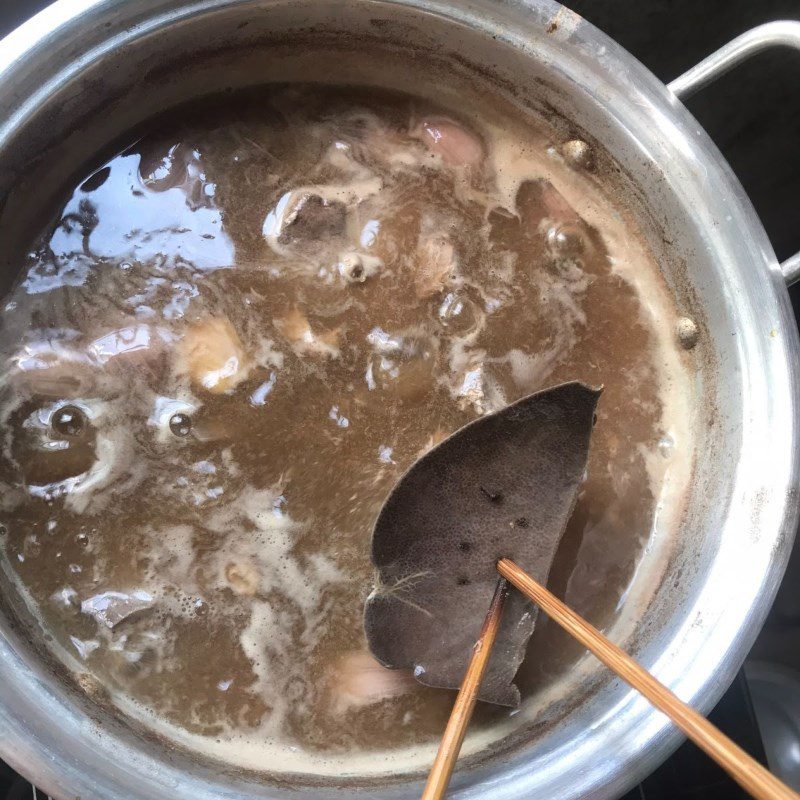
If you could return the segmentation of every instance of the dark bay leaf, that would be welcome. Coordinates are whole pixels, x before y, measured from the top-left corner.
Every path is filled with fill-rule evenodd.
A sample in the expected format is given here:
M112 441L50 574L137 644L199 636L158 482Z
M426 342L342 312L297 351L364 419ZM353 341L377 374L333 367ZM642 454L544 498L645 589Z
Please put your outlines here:
M574 381L541 391L465 426L418 460L398 483L382 509L373 531L372 558L377 571L376 586L365 607L365 630L371 651L384 666L411 669L422 684L455 689L459 687L497 581L496 560L508 556L540 582L546 582L561 537L574 507L586 467L594 413L600 391ZM516 707L521 697L513 681L536 623L536 609L516 591L510 592L503 621L479 695L481 700Z

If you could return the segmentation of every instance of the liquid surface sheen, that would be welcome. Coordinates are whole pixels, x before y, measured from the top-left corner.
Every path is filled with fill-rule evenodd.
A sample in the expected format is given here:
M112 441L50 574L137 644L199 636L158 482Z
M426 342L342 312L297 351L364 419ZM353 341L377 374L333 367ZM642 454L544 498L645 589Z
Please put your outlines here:
M597 625L610 626L649 599L658 569L691 460L681 404L687 371L673 342L674 314L656 266L631 223L602 192L583 155L529 120L458 116L409 97L362 91L278 86L259 93L200 103L151 125L151 131L84 179L34 246L2 313L2 561L5 574L39 620L53 651L73 669L87 693L109 696L127 713L197 751L246 767L337 775L418 769L430 761L454 695L416 685L411 675L380 668L365 650L361 610L374 580L368 552L371 527L391 487L420 454L470 420L547 386L572 379L603 387L587 476L551 576L551 588ZM541 619L519 676L522 710L480 707L465 751L474 751L534 720L548 693L576 675L581 652Z

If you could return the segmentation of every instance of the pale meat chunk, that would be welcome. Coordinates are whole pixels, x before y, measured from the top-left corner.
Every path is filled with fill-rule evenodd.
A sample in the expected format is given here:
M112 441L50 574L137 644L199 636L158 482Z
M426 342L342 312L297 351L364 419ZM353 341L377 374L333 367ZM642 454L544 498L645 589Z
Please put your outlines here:
M333 669L329 685L333 710L340 714L350 710L366 707L405 694L414 687L414 680L408 672L386 668L367 652L359 650L346 653L338 659Z
M479 138L464 127L450 119L442 118L423 119L417 134L431 151L441 157L443 163L449 166L465 166L476 168L481 164L484 158L484 148Z
M313 331L306 316L299 307L295 306L282 317L275 319L274 323L279 332L285 337L298 355L308 355L329 358L336 358L339 354L339 331L335 329L330 331L319 333Z
M245 596L254 596L258 590L261 578L258 568L251 561L245 560L241 560L228 563L225 568L225 579L227 584L235 594Z
M533 231L555 224L576 224L581 223L581 218L565 197L549 182L541 179L525 181L521 186L517 195L516 202L521 221L526 229Z
M192 383L214 394L220 394L230 391L245 379L250 372L251 362L232 324L225 318L209 318L189 326L184 337L178 344L179 371L188 373Z
M434 233L422 236L417 249L414 280L416 294L419 299L427 299L444 291L449 284L455 279L457 268L457 258L454 246L445 234Z

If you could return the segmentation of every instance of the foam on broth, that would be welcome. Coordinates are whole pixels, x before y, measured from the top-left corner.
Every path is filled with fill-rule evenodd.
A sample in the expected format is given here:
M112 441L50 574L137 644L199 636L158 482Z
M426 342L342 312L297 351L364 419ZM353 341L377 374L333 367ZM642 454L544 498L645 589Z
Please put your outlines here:
M548 126L487 109L467 115L401 95L308 86L278 87L198 104L153 123L152 131L86 177L35 246L2 315L3 387L3 568L53 641L49 645L71 668L103 686L122 710L195 751L250 769L345 776L418 770L429 763L452 702L452 693L417 686L409 677L377 671L364 651L360 612L373 580L368 556L371 525L390 487L422 451L469 420L548 385L574 379L604 386L586 482L553 571L551 585L588 619L623 636L655 588L675 530L691 465L689 370L674 340L675 310L637 227L588 172L567 162ZM542 619L518 679L525 699L520 712L480 707L464 750L471 754L546 714L549 702L574 690L589 670L581 651Z

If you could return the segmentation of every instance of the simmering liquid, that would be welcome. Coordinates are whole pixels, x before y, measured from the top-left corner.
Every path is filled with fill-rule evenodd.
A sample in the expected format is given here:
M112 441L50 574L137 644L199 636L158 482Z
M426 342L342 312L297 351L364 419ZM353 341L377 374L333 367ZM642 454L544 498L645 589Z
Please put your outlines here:
M601 190L583 155L529 120L459 116L410 97L347 89L278 85L262 92L203 102L152 124L152 131L84 178L34 246L2 313L2 561L5 572L47 632L52 650L79 675L86 690L106 693L121 709L194 749L248 767L337 774L416 769L429 760L454 695L416 685L411 676L381 669L366 652L361 622L363 603L373 584L368 541L377 512L392 486L420 454L466 422L549 385L572 379L603 386L588 473L550 580L555 590L598 625L611 625L656 586L641 577L655 561L653 537L670 526L691 458L680 401L687 374L673 342L674 314L654 264L632 224ZM574 671L581 653L542 619L518 680L525 699L521 712L482 707L468 747L474 750L535 718L535 699Z

